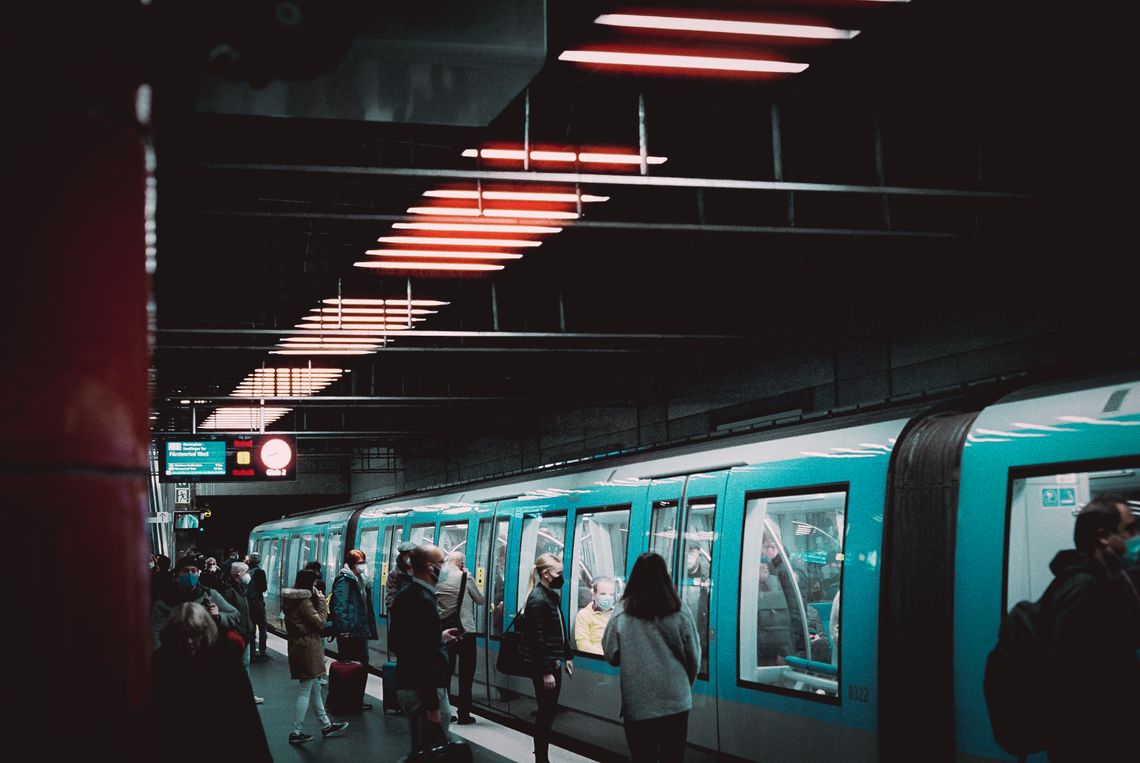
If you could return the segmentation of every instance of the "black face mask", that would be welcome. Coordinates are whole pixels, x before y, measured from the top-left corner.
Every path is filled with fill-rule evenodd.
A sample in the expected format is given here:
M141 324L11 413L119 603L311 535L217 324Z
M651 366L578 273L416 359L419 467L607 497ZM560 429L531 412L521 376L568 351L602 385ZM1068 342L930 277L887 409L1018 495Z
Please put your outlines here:
M440 576L441 572L441 568L436 566L429 566L428 570L431 577L434 582L438 583Z
M560 589L563 587L565 580L563 575L560 574L551 579L548 585L551 589Z

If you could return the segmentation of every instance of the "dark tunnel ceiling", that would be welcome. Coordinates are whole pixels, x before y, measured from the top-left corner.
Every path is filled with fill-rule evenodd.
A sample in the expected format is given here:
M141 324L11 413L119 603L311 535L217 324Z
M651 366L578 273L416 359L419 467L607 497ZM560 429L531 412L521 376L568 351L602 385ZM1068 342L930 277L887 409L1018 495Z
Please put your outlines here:
M560 51L593 39L592 18L619 6L589 2L550 10L547 64L528 89L485 129L178 113L163 113L156 129L159 187L155 430L187 432L190 412L179 400L199 398L198 422L257 367L305 366L307 357L266 354L322 298L347 297L434 299L449 303L421 326L427 330L502 334L408 337L373 355L313 358L313 365L352 371L274 425L289 430L368 432L372 444L406 441L468 426L500 425L546 407L657 398L680 365L821 347L841 332L875 331L870 325L962 298L969 290L972 263L994 262L993 255L1042 220L1050 181L1040 163L1043 92L1027 77L1041 43L1007 44L1023 18L985 3L826 2L790 4L863 30L856 39L809 52L811 68L799 75L763 79L668 77L607 73L557 61ZM475 160L460 156L468 147L522 145L527 110L531 146L619 146L638 153L638 97L643 97L648 154L668 157L648 177L706 179L696 186L587 183L580 191L610 197L501 272L469 275L366 271L352 265L434 188L474 188ZM911 189L892 194L732 187L731 180L775 181L773 103L778 104L782 181ZM899 294L891 284L925 279L938 271L936 290ZM736 2L720 10L759 15L778 4ZM384 398L370 401L326 399L351 396ZM912 189L949 189L947 196ZM636 166L614 174L637 176Z

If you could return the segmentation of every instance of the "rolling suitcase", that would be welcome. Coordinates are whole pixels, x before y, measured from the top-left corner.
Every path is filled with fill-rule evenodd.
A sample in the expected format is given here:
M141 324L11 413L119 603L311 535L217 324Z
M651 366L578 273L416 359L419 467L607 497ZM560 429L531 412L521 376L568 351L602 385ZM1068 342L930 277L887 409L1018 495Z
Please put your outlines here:
M362 708L367 678L367 671L364 665L358 662L338 660L330 663L328 693L325 703L329 711L340 714L359 712Z
M390 661L384 663L381 668L382 682L382 693L383 711L385 714L391 711L402 715L402 709L399 702L397 694L396 663Z

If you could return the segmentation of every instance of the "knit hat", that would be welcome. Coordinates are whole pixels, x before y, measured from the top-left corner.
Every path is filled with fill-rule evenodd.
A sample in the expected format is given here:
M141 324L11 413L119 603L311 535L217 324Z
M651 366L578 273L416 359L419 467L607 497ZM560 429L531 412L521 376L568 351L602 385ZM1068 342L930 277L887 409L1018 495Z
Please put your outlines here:
M201 568L196 557L192 555L182 557L178 560L173 568L173 572L177 575L186 567L192 567L201 570Z

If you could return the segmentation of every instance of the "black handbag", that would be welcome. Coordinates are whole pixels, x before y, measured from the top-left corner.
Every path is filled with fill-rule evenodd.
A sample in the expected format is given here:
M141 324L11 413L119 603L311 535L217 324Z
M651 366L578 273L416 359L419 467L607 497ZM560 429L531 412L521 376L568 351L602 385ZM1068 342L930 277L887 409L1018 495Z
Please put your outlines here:
M504 674L529 677L534 674L534 664L526 656L524 652L524 634L518 630L519 625L523 618L523 613L520 611L507 629L502 633L496 665L497 671Z

